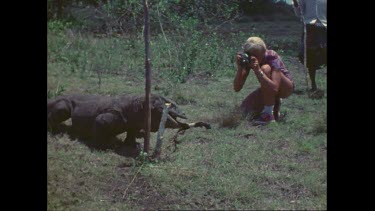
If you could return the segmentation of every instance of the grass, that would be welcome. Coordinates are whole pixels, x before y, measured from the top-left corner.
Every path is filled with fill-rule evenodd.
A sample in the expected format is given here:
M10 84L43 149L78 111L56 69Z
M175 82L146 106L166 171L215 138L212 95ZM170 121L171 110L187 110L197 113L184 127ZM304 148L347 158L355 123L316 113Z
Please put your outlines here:
M268 31L258 23L254 23L255 31L240 31L241 26L232 26L230 34L219 31L206 38L200 31L191 36L167 34L168 44L161 36L152 36L152 93L164 95L176 101L189 118L189 122L206 121L212 124L212 130L197 128L191 129L178 136L180 143L175 153L170 141L177 131L169 130L165 131L161 160L155 163L145 163L141 166L135 164L135 160L121 156L111 151L92 151L78 140L71 140L66 134L52 135L47 132L48 158L47 168L48 172L48 210L137 210L176 209L244 209L265 210L276 209L319 210L327 208L327 141L326 96L321 99L309 99L306 91L305 76L295 56L296 49L291 47L281 53L288 69L292 72L296 85L296 93L283 101L281 112L287 114L282 122L264 127L252 127L246 120L235 116L232 112L250 92L258 88L258 81L251 75L247 80L243 89L236 94L233 90L234 67L231 59L245 39L252 34L262 34L280 46L294 46L299 40L298 31L301 27L294 22L267 23ZM125 92L144 94L143 64L144 54L142 37L105 37L99 38L89 34L82 34L69 30L59 32L50 31L48 35L48 60L47 87L52 97L60 94L81 93L120 94ZM326 69L317 71L317 85L326 92ZM282 33L276 34L283 26L291 31L289 38ZM151 153L155 144L156 134L151 135ZM209 47L204 47L202 43L209 43ZM171 51L172 60L167 51ZM185 39L184 43L178 42Z

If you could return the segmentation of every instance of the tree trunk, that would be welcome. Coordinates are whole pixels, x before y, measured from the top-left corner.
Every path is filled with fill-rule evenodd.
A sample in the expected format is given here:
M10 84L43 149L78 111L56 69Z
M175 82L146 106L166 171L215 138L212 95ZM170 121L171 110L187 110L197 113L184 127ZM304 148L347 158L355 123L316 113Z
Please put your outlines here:
M150 136L151 120L150 97L151 77L150 46L150 34L149 29L150 31L149 22L149 14L147 0L143 0L144 10L144 28L145 50L145 55L146 53L145 64L146 71L145 73L146 79L145 94L146 92L145 101L145 118L146 122L145 129L145 133L144 148L144 152L148 153L149 149Z

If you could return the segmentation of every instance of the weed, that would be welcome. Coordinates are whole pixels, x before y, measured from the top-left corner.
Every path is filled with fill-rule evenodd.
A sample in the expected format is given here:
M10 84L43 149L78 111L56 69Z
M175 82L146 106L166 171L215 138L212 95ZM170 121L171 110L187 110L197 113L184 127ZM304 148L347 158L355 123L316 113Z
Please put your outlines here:
M47 27L48 31L59 32L61 32L71 27L72 25L72 23L67 21L61 20L55 20L51 21L48 21L47 23Z
M229 128L234 128L238 127L245 118L244 118L242 113L241 113L240 109L236 107L229 112L222 115L220 117L217 121L219 121L219 125L220 127Z

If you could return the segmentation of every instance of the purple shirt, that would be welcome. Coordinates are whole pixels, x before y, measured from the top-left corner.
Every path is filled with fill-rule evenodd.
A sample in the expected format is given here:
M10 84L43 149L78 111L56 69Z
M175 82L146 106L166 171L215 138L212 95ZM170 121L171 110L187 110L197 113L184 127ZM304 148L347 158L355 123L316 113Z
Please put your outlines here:
M266 50L265 57L265 62L262 64L259 65L267 64L271 66L271 69L276 68L274 69L279 69L283 74L293 82L291 74L285 67L284 63L282 61L280 56L273 50Z

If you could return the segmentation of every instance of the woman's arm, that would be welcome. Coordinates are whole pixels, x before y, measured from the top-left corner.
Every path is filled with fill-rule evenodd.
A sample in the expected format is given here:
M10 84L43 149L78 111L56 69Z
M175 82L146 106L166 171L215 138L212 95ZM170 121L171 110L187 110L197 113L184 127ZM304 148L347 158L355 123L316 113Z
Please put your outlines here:
M258 69L254 69L254 72L259 81L261 85L262 86L266 86L273 90L273 91L277 93L279 90L281 78L281 71L278 69L272 68L267 64Z
M236 58L237 72L234 81L234 88L235 92L237 92L241 90L246 80L248 75L249 75L250 67L242 67L239 62L241 58L242 57L237 54Z
M253 57L252 58L251 69L252 69L261 85L261 87L268 87L274 91L274 92L278 92L280 84L280 74L282 74L280 70L275 68L272 68L269 64L265 64L260 67L259 63L257 58Z

